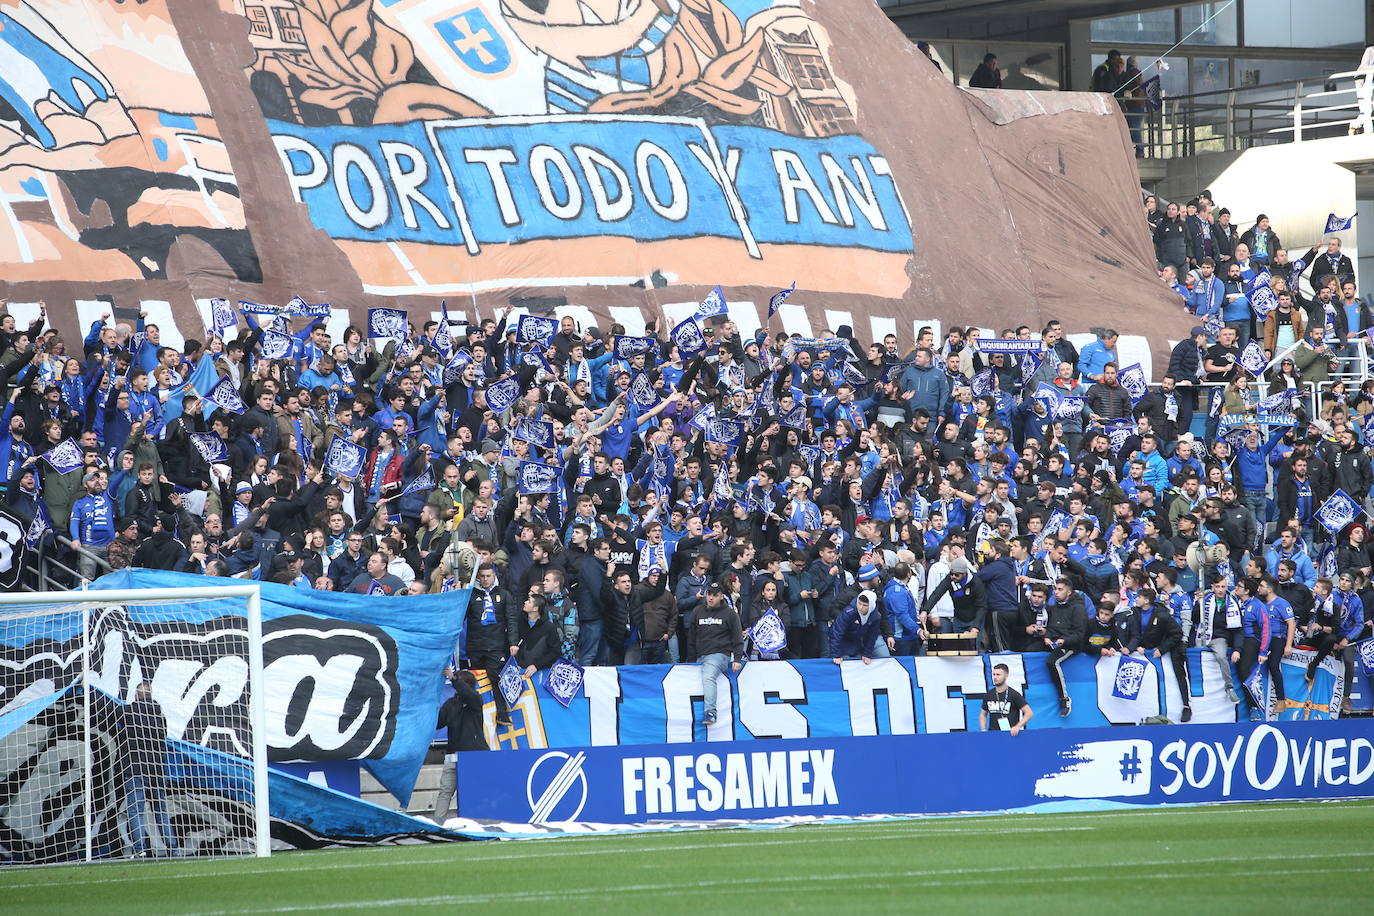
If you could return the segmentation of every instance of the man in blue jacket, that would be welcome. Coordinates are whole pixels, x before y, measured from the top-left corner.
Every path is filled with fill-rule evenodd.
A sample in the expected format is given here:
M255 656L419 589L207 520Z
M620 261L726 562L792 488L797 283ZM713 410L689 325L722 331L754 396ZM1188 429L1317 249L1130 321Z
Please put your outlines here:
M907 563L899 562L893 568L891 577L884 588L883 605L893 629L896 643L895 655L916 655L921 643L921 627L918 608L910 587L911 569Z
M1017 575L1009 544L994 543L995 558L977 571L976 575L984 583L990 633L989 647L994 652L1011 651L1010 635L1020 609L1020 596L1016 581Z
M916 351L913 364L904 371L900 380L903 399L907 400L911 411L922 407L934 418L942 415L950 399L951 389L948 377L942 369L932 365L932 351L925 346Z
M113 500L106 491L107 477L105 471L93 471L86 474L83 480L87 495L76 501L72 509L70 521L70 533L74 546L84 551L79 556L79 568L81 576L88 580L95 579L97 570L95 556L103 560L107 558L109 545L114 539L117 510Z
M881 634L882 613L877 609L877 597L872 591L864 590L856 598L854 604L846 607L832 625L830 632L830 655L837 666L845 657L860 657L866 665L872 662L872 648Z

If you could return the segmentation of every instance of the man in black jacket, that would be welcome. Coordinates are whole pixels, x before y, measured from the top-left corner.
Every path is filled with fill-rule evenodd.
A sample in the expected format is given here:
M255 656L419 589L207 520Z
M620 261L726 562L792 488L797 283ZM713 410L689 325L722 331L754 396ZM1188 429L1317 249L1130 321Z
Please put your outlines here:
M1054 598L1049 606L1045 631L1042 641L1049 651L1049 673L1060 699L1061 716L1066 717L1071 714L1072 706L1062 668L1064 661L1078 653L1082 646L1086 630L1087 616L1082 596L1077 593L1069 579L1060 576L1054 583Z
M144 821L145 803L153 814L154 832L167 854L177 854L178 842L170 822L166 802L166 744L168 725L160 704L151 696L151 683L144 681L137 686L134 701L122 709L119 719L121 760L124 776L129 829L134 846L134 856L141 857L157 854L151 843Z
M948 575L930 591L922 607L926 615L948 592L954 607L954 615L951 619L954 632L969 632L976 639L986 630L987 601L986 588L982 579L970 575L969 563L961 557L950 562ZM992 640L985 640L990 647Z
M724 599L724 591L718 583L714 583L706 590L705 603L692 616L687 628L688 640L688 657L699 658L701 665L704 713L702 723L706 727L714 726L717 716L716 702L718 687L717 680L728 664L734 672L740 671L743 654L743 633L739 616Z
M1173 442L1178 438L1180 431L1187 431L1192 421L1194 410L1195 394L1190 390L1180 392L1177 388L1179 377L1171 372L1163 376L1159 389L1152 389L1133 407L1132 414L1138 418L1142 416L1149 418L1151 429L1162 442ZM1196 349L1191 341L1183 341L1190 347Z
M1141 635L1140 648L1155 658L1168 656L1172 665L1183 704L1180 722L1187 723L1192 719L1190 684L1186 649L1181 626L1166 606L1155 603L1156 591L1147 587L1137 591L1133 603L1141 617L1147 609L1152 613Z
M603 648L605 625L604 598L608 590L607 567L610 556L610 544L603 537L590 542L590 553L577 554L572 567L576 572L577 588L576 600L578 625L578 638L577 651L579 664L585 667L601 664L605 654Z
M628 569L621 568L616 570L609 592L603 600L605 611L605 638L610 665L619 666L625 664L626 645L632 626L635 632L643 636L643 619L642 600L634 588L634 580Z
M500 673L506 658L510 600L508 594L497 584L495 568L489 561L479 566L468 604L466 630L466 652L469 669L485 671L492 689L496 710L496 725L507 725L511 723L507 704L500 687Z
M151 536L141 544L132 559L132 566L137 568L172 571L181 569L189 555L184 545L175 537L176 517L170 513L162 512L157 515L157 523Z
M445 700L438 713L437 728L446 728L448 733L443 767L433 813L433 820L441 825L447 820L450 802L454 799L456 784L457 752L489 750L483 726L483 706L472 671L457 671L447 667L443 673L455 690L455 695Z

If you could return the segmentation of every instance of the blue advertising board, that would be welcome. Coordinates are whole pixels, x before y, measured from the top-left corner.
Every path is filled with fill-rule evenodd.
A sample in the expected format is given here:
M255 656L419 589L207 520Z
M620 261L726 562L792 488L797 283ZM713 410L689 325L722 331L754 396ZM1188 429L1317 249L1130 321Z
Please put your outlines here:
M1007 811L1106 803L1143 805L1363 797L1374 795L1374 736L1367 720L1311 721L1199 726L1140 726L1117 729L1030 729L1018 735L969 733L576 748L458 754L459 806L465 817L523 823L572 821L622 825L657 820L753 819L786 816L843 816Z

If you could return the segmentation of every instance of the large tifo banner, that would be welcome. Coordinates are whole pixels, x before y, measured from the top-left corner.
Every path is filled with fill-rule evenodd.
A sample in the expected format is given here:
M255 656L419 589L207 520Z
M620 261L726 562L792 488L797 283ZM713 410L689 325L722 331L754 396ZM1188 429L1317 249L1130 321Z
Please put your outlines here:
M408 799L432 735L444 668L454 647L466 609L467 591L399 598L312 592L269 583L261 585L268 753L273 762L360 760L397 799ZM92 684L112 697L129 698L140 680L147 680L167 717L172 739L212 746L217 739L232 743L226 750L248 754L247 735L215 735L215 724L233 718L227 710L246 701L246 619L215 604L164 605L155 624L114 604L92 612ZM79 678L80 652L27 654L24 646L54 637L35 616L30 640L12 626L6 630L7 691L0 703L22 695L31 703L39 692L66 689L62 674L51 669L52 659L60 654L71 677ZM223 581L187 574L139 570L113 573L95 582L92 598L98 589L204 587ZM79 628L63 638L80 642Z
M981 698L992 686L992 665L1005 664L1009 669L1008 681L1035 709L1034 729L1136 724L1162 714L1178 722L1183 704L1172 666L1152 657L1123 667L1119 658L1072 657L1063 667L1073 705L1070 717L1061 718L1045 652L971 657L889 658L865 664L860 660L763 661L747 664L738 674L724 673L718 678L717 723L704 728L702 668L695 664L586 669L582 693L565 708L549 694L544 671L534 675L512 712L515 728L499 734L500 747L541 748L891 734L936 733L977 730ZM1309 692L1303 673L1313 653L1299 648L1283 665L1286 701L1265 716L1282 720L1330 718L1338 714L1344 689L1342 665L1325 659ZM1191 649L1188 658L1194 723L1229 723L1237 720L1237 707L1227 699L1224 675L1212 653ZM1272 690L1266 672L1254 689L1259 697ZM488 721L495 714L487 693Z
M973 811L1056 810L1106 802L1145 805L1374 796L1374 741L1366 721L1250 723L1206 727L1180 726L1028 731L1021 734L965 734L731 742L699 747L629 747L458 754L459 800L465 817L523 822L570 821L617 824L669 819L692 820L881 814L942 814Z

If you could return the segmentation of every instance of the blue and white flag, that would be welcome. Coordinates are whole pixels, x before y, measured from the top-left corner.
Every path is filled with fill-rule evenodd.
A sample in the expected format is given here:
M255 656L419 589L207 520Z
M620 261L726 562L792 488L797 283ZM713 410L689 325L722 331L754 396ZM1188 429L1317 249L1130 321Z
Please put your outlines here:
M526 314L520 316L516 328L516 338L518 343L538 343L546 347L550 345L558 331L559 320L551 317Z
M412 480L401 492L400 497L433 489L436 484L433 472L432 466L426 468L423 472Z
M523 674L523 670L513 657L508 659L499 674L499 679L498 687L508 707L513 707L518 704L525 690L526 680Z
M706 350L707 344L701 326L695 317L690 317L673 327L670 336L677 348L682 359L690 359L700 354Z
M1113 452L1119 452L1134 430L1134 425L1128 421L1111 421L1107 424L1106 431Z
M50 515L43 500L39 499L36 503L36 512L25 533L24 540L28 548L33 549L38 548L44 534L55 529L54 528Z
M808 429L806 404L799 403L785 413L779 415L777 419L782 426L800 430Z
M581 691L584 678L583 668L574 663L558 657L546 673L544 686L549 695L564 707L568 707Z
M367 457L367 449L362 445L354 442L336 433L332 438L326 451L322 465L325 471L336 476L342 476L356 479L362 473Z
M1357 214L1353 214L1350 218L1342 218L1333 213L1329 214L1325 229L1325 233L1333 233L1347 230L1352 227Z
M1374 448L1374 420L1366 419L1362 432L1362 441L1365 447Z
M1122 387L1126 389L1132 400L1133 404L1145 397L1148 392L1148 380L1140 364L1136 363L1121 369L1118 373L1118 380Z
M264 329L261 344L262 357L269 360L284 359L290 357L293 349L294 337L269 329Z
M533 461L521 461L517 471L518 482L518 491L519 495L558 493L562 471L560 467Z
M628 396L630 400L639 412L645 412L659 405L660 399L647 372L640 372L635 374L629 385Z
M1268 269L1263 269L1248 281L1247 288L1247 292L1253 292L1263 288L1269 288L1272 281L1272 275Z
M275 316L279 314L280 310L277 306L261 304L238 299L238 304L242 313L246 314Z
M400 309L384 307L377 307L368 309L368 337L372 339L393 340L400 341L405 339L407 335L407 312Z
M759 654L775 654L787 646L787 639L786 628L775 611L769 608L755 623L750 629L748 634Z
M1028 383L1031 378L1041 365L1046 357L1044 353L1033 351L1025 353L1021 361L1022 375L1021 380L1023 385Z
M556 377L557 373L544 355L544 349L537 344L530 346L520 354L520 363L541 370L551 377Z
M67 438L42 455L43 459L59 474L67 473L81 468L83 464L83 455L81 447L73 438Z
M1156 75L1144 81L1141 85L1145 100L1151 111L1158 111L1162 108L1164 95L1160 76Z
M230 376L224 375L218 380L202 398L218 407L235 414L243 414L247 408Z
M846 361L840 365L840 374L843 381L855 388L860 388L868 384L868 379L864 372L852 362Z
M971 381L971 386L972 392L976 397L980 397L993 393L995 386L995 372L990 368L986 368L975 375Z
M1017 338L1001 338L979 337L975 342L975 346L980 352L988 354L1040 354L1044 349L1043 341L1037 339L1025 340Z
M1064 528L1066 524L1070 524L1073 518L1061 510L1054 510L1049 518L1044 524L1042 530L1047 534L1052 535L1057 533Z
M453 341L449 324L449 319L445 302L441 302L441 316L433 336L433 347L447 360L453 351Z
M1253 290L1249 295L1250 307L1257 317L1263 320L1277 308L1278 301L1273 289L1266 285Z
M503 413L516 403L522 393L517 376L509 376L492 384L485 389L486 400L489 408L496 413Z
M794 280L790 287L786 289L780 290L771 297L769 301L767 316L769 319L773 318L779 309L795 291L796 287L796 283Z
M733 446L737 445L744 432L743 423L733 420L716 418L708 421L706 428L706 441Z
M813 466L821 456L821 450L819 446L802 444L798 448L798 452L809 468Z
M210 303L211 322L213 332L217 335L222 335L224 330L235 327L237 323L237 318L231 305L227 299L221 298L211 298Z
M1356 656L1366 678L1374 678L1374 638L1359 641L1355 644Z
M460 348L455 352L445 365L442 375L442 380L445 385L451 385L461 377L464 366L474 361L472 355L468 350Z
M652 353L657 349L658 343L654 337L641 337L617 335L613 337L612 348L616 357L623 360L628 360L640 355Z
M512 429L512 437L526 442L540 448L552 448L555 444L555 429L552 422L539 420L529 417L518 417Z
M310 317L329 317L332 313L332 306L328 303L321 303L313 306L300 296L295 296L280 310L279 315L298 315Z
M1337 545L1333 543L1329 543L1323 547L1314 563L1314 569L1317 576L1336 580L1339 569L1339 557Z
M708 403L700 410L694 414L688 425L704 432L707 428L708 423L715 417L716 413L715 405Z
M1268 361L1261 345L1257 340L1253 339L1246 344L1238 359L1239 365L1253 375L1258 376L1263 373Z
M700 303L694 313L695 318L703 321L710 318L728 314L728 305L719 284Z
M1362 510L1358 502L1341 489L1337 489L1322 505L1315 514L1316 520L1330 532L1334 534L1348 526L1361 514Z
M219 436L213 433L190 433L189 437L192 444L208 464L212 464L228 460L229 455L227 445Z
M1269 706L1268 697L1268 692L1265 688L1263 676L1268 666L1260 664L1254 664L1250 676L1243 682L1243 686L1251 701L1252 705L1267 715Z
M1112 696L1123 700L1134 700L1138 699L1149 663L1133 657L1122 655L1119 659L1118 667L1114 679Z
M1216 388L1213 392L1209 408L1209 416L1213 417L1219 416L1221 411L1224 400L1224 390L1221 388Z

